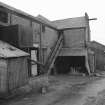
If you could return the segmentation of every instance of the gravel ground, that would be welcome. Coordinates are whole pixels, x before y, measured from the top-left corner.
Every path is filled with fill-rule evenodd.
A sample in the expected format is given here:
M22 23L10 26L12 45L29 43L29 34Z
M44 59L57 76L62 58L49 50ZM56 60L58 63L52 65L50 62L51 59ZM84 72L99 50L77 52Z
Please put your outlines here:
M48 78L44 77L38 78L34 78L30 79L29 84L24 87L23 87L17 92L19 95L13 98L6 100L2 103L0 105L104 105L105 101L105 93L104 86L105 80L104 76L102 77L98 75L98 77L96 76L81 76L75 75L77 76L65 75L57 75L55 76L51 76L49 77L49 81L48 83ZM46 87L47 89L47 90L43 95L42 92L42 87ZM22 95L19 94L24 94ZM28 94L25 94L26 93Z

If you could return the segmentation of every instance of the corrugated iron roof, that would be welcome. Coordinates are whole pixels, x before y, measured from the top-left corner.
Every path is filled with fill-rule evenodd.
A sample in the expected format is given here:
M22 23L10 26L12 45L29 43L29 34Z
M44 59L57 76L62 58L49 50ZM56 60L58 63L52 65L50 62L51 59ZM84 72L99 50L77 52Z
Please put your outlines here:
M91 41L87 43L87 46L91 48L95 48L99 50L105 51L105 45L102 44L96 41Z
M0 58L9 58L18 57L25 56L29 56L29 54L11 45L7 43L0 40Z
M58 29L62 29L73 28L86 27L86 20L84 15L83 17L79 17L71 18L60 20L52 21L53 24L57 26Z

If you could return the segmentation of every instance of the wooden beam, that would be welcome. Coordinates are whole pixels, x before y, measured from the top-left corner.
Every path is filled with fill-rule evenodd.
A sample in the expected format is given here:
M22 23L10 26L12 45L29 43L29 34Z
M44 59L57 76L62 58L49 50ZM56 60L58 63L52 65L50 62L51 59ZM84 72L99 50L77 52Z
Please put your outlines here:
M97 18L92 18L88 19L89 21L93 20L97 20Z

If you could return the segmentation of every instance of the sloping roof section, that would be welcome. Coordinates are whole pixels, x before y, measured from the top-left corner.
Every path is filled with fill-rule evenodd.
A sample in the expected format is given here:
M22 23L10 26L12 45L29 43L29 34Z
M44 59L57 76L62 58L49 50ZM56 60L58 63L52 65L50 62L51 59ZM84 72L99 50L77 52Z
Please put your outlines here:
M29 54L11 45L7 43L0 40L0 58L9 58L18 57L25 56L29 56Z
M73 28L86 27L86 19L84 15L83 17L79 17L71 18L60 20L52 21L53 24L57 26L58 29L64 29Z
M49 20L43 16L41 15L39 15L35 18L39 20L39 21L43 21L41 22L48 24L53 27L57 28L57 26L55 25Z
M105 45L104 45L100 43L95 41L92 41L87 43L87 47L93 48L103 51L105 51Z

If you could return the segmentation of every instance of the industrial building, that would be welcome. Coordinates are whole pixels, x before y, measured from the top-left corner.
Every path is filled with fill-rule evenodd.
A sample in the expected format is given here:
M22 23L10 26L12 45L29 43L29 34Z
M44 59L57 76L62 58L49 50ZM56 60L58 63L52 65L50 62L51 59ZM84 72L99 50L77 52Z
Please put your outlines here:
M89 17L87 13L86 12L84 16L79 17L64 19L62 20L50 21L44 17L40 15L36 17L34 17L28 14L9 6L2 3L0 3L0 40L4 41L21 50L25 51L30 54L28 61L27 67L28 69L28 77L38 75L42 73L46 73L50 74L52 72L60 74L76 72L89 74L94 73L96 68L98 69L102 69L100 68L99 68L100 62L103 70L105 68L104 64L104 54L105 48L104 50L105 46L95 42L95 43L91 41L90 29L89 22ZM101 47L103 49L100 49L100 45ZM1 67L0 71L2 71Z

